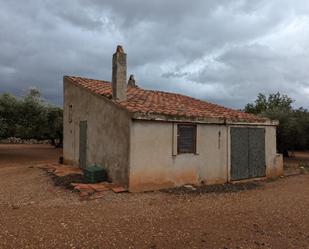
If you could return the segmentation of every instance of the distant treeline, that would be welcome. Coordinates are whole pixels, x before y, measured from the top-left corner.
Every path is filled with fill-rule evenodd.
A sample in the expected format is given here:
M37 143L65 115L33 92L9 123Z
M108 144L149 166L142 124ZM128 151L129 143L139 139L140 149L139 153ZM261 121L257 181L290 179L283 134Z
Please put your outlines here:
M23 139L32 139L43 140L50 139L54 145L56 140L61 146L63 135L63 110L60 108L46 103L41 96L40 92L36 89L30 89L26 95L22 98L18 98L10 94L6 93L0 95L0 138L17 137Z
M280 93L270 94L268 97L260 93L254 103L247 104L245 107L245 112L254 114L269 118L273 120L278 120L280 123L277 129L277 148L278 152L282 153L286 156L288 156L288 150L309 150L309 115L308 110L303 108L293 109L292 107L293 99L286 95L281 95Z

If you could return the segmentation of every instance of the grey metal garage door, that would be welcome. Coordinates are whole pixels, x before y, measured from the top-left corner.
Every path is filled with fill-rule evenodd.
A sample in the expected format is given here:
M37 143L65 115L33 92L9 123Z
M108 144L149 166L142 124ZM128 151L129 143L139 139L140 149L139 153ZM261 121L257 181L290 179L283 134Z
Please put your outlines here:
M260 177L265 176L265 172L266 168L265 163L265 128L250 128L236 127L231 129L231 180L239 180L243 179Z

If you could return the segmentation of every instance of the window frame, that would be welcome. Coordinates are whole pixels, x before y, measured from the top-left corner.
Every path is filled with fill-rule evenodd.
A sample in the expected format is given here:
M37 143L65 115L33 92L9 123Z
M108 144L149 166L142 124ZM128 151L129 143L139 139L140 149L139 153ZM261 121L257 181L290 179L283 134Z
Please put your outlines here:
M196 154L197 152L197 125L195 124L182 123L178 123L177 126L177 154ZM182 126L190 127L194 128L193 129L192 146L193 144L192 150L188 151L181 150L180 141L180 127L184 127Z

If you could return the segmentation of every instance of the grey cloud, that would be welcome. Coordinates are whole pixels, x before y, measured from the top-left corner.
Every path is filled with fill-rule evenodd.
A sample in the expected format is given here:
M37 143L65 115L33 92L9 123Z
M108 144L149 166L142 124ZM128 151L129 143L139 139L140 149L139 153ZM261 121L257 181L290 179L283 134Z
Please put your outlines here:
M165 73L164 74L163 72L162 77L167 78L180 77L184 77L189 75L191 73L187 72L167 72Z
M60 105L62 101L62 75L67 74L109 80L111 76L111 57L117 44L122 44L128 54L128 73L134 73L140 87L178 92L240 109L247 102L254 100L258 92L268 93L278 91L289 94L297 100L295 104L309 107L308 102L309 91L307 67L309 60L309 32L308 19L309 7L306 0L300 0L295 3L288 0L268 0L256 1L242 0L230 1L198 0L193 2L182 0L170 0L144 1L138 0L122 1L118 0L110 1L105 0L73 1L48 0L10 1L0 0L0 92L9 91L21 95L29 86L36 86L48 100Z

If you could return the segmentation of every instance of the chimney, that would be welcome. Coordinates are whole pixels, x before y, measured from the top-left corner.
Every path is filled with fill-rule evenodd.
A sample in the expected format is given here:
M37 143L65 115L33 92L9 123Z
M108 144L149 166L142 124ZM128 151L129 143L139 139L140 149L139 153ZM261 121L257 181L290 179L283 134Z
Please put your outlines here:
M134 76L135 75L131 74L128 81L128 86L133 87L137 87L136 82L134 78Z
M112 66L112 91L113 99L116 100L122 101L126 100L127 89L126 78L127 65L126 60L126 55L123 50L122 46L118 45L116 51L113 55Z

